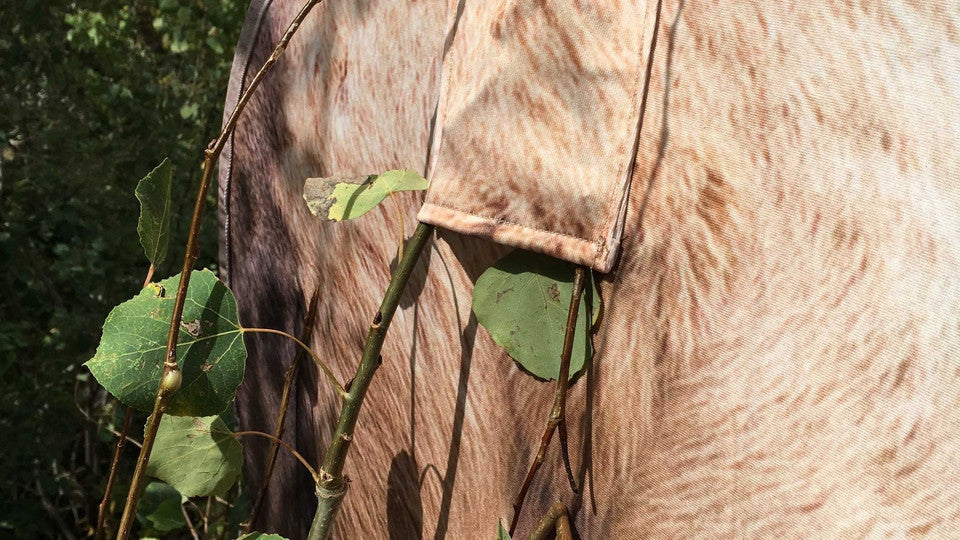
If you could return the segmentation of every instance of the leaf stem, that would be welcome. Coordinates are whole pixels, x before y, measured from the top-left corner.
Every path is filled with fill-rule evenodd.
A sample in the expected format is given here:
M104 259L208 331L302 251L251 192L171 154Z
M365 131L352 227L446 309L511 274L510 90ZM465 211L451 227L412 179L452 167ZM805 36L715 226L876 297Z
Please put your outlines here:
M115 480L119 462L133 416L133 407L127 407L121 430L119 434L106 485L103 497L98 509L98 517L94 540L100 540L103 536L106 517L109 505L109 502ZM151 261L141 289L147 287L150 283L155 271L155 265Z
M515 530L525 498L534 477L544 461L546 450L557 427L561 425L561 448L571 485L575 486L566 447L565 410L565 403L569 377L569 369L575 334L580 301L584 289L586 272L583 266L576 266L573 287L567 321L558 377L556 382L554 403L548 419L546 428L541 438L540 446L535 459L528 472L514 505L514 514L509 531L511 537Z
M318 473L300 453L288 443L270 434L261 431L247 430L249 431L232 432L231 435L236 438L247 436L257 436L269 439L275 443L282 446L289 451L302 464L307 468L311 475L316 480L319 478Z
M285 428L285 420L293 383L300 363L304 355L304 350L300 348L285 373L284 382L281 398L280 408L275 421L274 434L278 439L282 438ZM272 442L269 449L261 485L249 517L244 527L244 531L249 533L257 517L265 499L265 495L272 476L277 455L279 443ZM314 330L319 301L321 287L318 283L311 298L302 331L302 342L309 342Z
M317 493L319 504L307 540L323 540L328 537L333 521L347 491L348 483L343 473L346 457L353 439L355 426L368 388L377 369L382 361L380 355L385 337L412 271L435 228L431 225L419 223L407 245L405 252L392 276L380 307L375 315L368 331L361 361L345 398L333 438L326 452L319 474Z
M176 348L190 276L199 255L199 237L206 197L214 171L216 161L234 129L244 108L263 79L280 57L307 14L323 0L307 0L270 55L241 96L236 106L216 139L210 143L204 152L203 170L195 201L179 285L168 335L162 380L172 373L179 371L176 355ZM116 540L128 540L132 529L146 468L156 435L170 392L164 392L164 385L160 383L153 408L145 430L143 443L131 484Z
M290 339L299 345L302 350L307 352L319 366L323 371L340 396L344 398L347 393L329 368L309 346L296 337L286 332L274 329L260 328L243 328L242 333L264 333L280 335Z
M393 203L395 207L398 221L399 239L397 257L398 262L402 257L404 250L405 230L402 210L392 191L387 195Z

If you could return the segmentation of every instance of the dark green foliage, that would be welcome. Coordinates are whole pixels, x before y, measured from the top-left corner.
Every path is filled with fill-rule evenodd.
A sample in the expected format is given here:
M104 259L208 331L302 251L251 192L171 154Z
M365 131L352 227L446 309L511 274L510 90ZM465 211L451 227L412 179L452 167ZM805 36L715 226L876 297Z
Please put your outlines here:
M173 216L169 253L157 276L172 275L179 267L204 146L218 131L231 58L247 1L196 2L188 0L110 1L23 0L0 3L0 220L0 374L0 428L6 434L0 464L0 537L60 537L64 528L82 538L90 526L106 477L114 439L104 428L118 429L124 415L80 366L95 353L100 327L110 308L139 291L147 268L136 232L139 208L134 192L136 182L169 155L173 172ZM200 266L211 267L216 255L216 222L209 218L202 233ZM123 495L135 449L127 451L117 491ZM208 196L210 216L216 199ZM145 417L141 414L133 423L142 426Z

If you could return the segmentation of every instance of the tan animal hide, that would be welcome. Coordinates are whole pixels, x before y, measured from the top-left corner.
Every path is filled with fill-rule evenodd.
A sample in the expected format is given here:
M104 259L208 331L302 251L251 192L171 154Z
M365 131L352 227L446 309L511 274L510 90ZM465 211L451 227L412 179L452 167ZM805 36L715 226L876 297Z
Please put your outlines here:
M620 260L600 284L606 305L593 363L571 390L569 416L574 470L586 486L581 497L570 494L555 446L532 488L518 531L524 533L555 498L569 503L580 538L959 538L960 534L960 42L960 13L954 0L814 2L664 0L659 18L646 108L624 226ZM456 21L472 1L327 0L312 13L247 110L221 163L222 262L245 324L299 331L306 297L321 285L320 315L312 345L345 381L355 370L367 326L386 286L396 249L397 213L385 206L354 222L328 224L311 217L298 193L305 177L360 174L402 167L425 168L445 49L455 40ZM388 336L346 467L352 483L334 532L336 538L473 538L493 536L498 519L507 520L552 401L552 387L524 375L477 324L470 310L472 283L506 249L480 239L440 230L419 266ZM237 407L243 428L271 431L285 368L294 355L293 347L271 336L245 336L251 355ZM299 0L254 0L240 41L227 102L228 110L299 7ZM302 371L286 437L312 460L329 439L339 406L332 391L314 369ZM311 481L283 454L259 528L303 538L315 503ZM246 442L246 480L251 494L258 490L265 445ZM408 232L422 200L409 192L400 198Z

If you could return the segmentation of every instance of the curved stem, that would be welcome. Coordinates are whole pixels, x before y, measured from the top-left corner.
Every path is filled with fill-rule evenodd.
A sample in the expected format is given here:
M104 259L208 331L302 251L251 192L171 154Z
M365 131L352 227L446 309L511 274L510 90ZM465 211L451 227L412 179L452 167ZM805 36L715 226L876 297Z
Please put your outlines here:
M434 230L432 225L419 223L409 242L405 252L392 276L383 300L369 328L361 361L345 398L333 438L327 450L319 473L320 479L317 484L318 506L307 540L323 540L328 537L333 521L346 493L348 484L343 472L346 457L353 439L355 426L368 388L381 361L380 355L385 337L413 269Z
M302 464L307 468L313 478L316 480L318 479L318 473L298 451L288 443L270 434L264 432L249 430L248 431L232 432L231 435L236 438L244 436L257 436L266 438L284 447Z
M176 348L190 276L199 254L199 234L208 191L215 167L215 163L236 125L243 110L267 73L278 60L309 11L323 0L307 0L274 49L242 95L219 135L207 148L204 153L203 170L195 201L179 284L168 334L162 380L179 369L176 354ZM168 397L172 392L164 391L164 384L159 384L153 410L145 429L143 444L134 473L117 536L117 540L127 540L131 532L148 461L160 422L166 408Z
M405 230L403 218L403 211L394 195L392 191L388 193L388 198L393 202L396 212L398 221L399 239L397 257L398 264L402 257L404 250Z
M330 369L306 344L296 337L286 332L274 329L258 328L243 328L241 332L248 333L264 333L280 335L289 338L299 345L302 349L312 356L314 360L321 368L329 380L334 386L339 395L343 398L348 394L336 378Z
M285 372L284 380L279 411L275 420L274 435L278 439L282 438L285 428L285 420L290 399L294 380L303 357L304 350L300 348ZM244 528L245 533L249 533L259 514L273 473L279 446L277 443L272 443L269 449L260 488ZM321 286L318 281L308 307L308 312L303 324L301 341L306 342L311 340L314 329L318 308Z
M516 528L525 498L534 477L544 461L546 450L557 427L563 425L565 421L565 402L568 385L570 361L572 354L573 345L580 302L584 289L586 272L583 266L577 266L575 272L573 286L567 321L558 377L556 382L554 403L535 459L528 472L514 505L514 514L509 531L511 537ZM568 479L573 480L566 448L562 448L568 472ZM564 426L561 430L561 441L566 447L566 431Z

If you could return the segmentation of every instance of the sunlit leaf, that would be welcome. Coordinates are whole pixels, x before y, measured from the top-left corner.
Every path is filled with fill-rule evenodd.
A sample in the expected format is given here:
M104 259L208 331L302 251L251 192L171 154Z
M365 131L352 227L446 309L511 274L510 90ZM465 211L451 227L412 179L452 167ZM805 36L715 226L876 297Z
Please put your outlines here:
M187 500L173 487L162 482L151 482L146 487L138 505L136 514L139 521L145 526L157 532L165 533L187 526L180 505Z
M574 265L548 256L517 249L501 259L481 275L474 286L473 309L479 322L499 345L528 372L542 379L555 379L558 374L575 269ZM591 317L591 306L599 306L599 297L593 284L592 277L588 277L590 283L580 304L570 368L571 377L582 369L586 359L592 356L592 345L588 335L599 309L594 309Z
M359 217L378 205L390 194L405 191L421 191L427 189L428 181L413 170L389 170L382 174L357 177L308 178L304 184L303 197L312 213L316 216L334 221L340 221Z
M496 540L511 540L511 537L508 532L503 526L503 524L498 522L498 528L497 533Z
M231 402L243 376L246 354L234 296L209 270L193 271L185 304L177 349L177 358L183 377L181 389L170 397L166 413L181 416L205 416L221 413ZM180 279L178 275L145 288L134 298L115 307L108 316L103 328L103 335L95 356L85 364L104 387L124 404L146 411L151 410L160 380L169 326L173 311L174 298Z
M286 538L281 536L277 534L268 534L257 532L252 532L239 536L237 540L287 540Z
M169 484L188 497L214 495L224 495L237 479L241 465L241 445L234 438L224 423L218 416L200 417L176 417L167 415L162 417L155 443L147 468L147 474Z
M157 265L165 258L168 246L171 208L172 169L170 160L166 158L158 166L140 180L135 190L135 194L141 205L141 210L137 229L141 244L148 259L152 264Z

